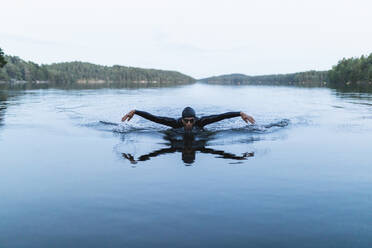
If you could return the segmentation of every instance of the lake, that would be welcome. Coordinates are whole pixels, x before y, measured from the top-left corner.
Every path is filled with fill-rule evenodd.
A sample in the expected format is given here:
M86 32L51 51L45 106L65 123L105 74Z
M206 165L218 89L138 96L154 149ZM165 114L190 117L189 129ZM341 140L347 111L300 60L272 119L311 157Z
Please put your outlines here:
M370 156L372 145L372 93L345 93L332 89L259 86L215 86L197 83L190 85L164 88L67 90L50 89L21 91L0 91L0 247L339 247L372 247L372 165ZM188 143L181 134L135 115L129 123L120 123L121 116L132 109L144 110L153 114L178 118L185 106L192 106L199 116L242 110L256 119L256 125L248 125L239 117L209 125Z

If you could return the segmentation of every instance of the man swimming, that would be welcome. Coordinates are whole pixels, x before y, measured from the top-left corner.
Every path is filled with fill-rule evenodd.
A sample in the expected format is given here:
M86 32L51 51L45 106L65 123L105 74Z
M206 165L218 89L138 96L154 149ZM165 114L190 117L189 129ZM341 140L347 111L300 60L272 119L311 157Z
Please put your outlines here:
M202 129L206 125L226 119L240 116L244 121L248 123L255 124L254 117L250 116L243 112L229 112L221 114L205 116L200 118L196 117L195 111L190 107L186 107L182 112L182 117L178 118L178 119L166 117L156 116L146 112L138 110L132 110L122 117L122 122L128 121L136 114L148 120L174 128L181 128L183 127L185 131L191 131L194 127Z

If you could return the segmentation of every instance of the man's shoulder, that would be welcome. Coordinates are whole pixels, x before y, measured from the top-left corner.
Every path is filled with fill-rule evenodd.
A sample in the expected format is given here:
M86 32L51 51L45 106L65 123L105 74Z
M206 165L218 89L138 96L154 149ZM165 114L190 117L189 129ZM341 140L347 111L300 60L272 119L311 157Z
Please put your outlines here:
M182 118L182 117L176 119L177 124L177 128L179 128L183 127Z
M202 122L201 121L203 117L198 118L200 117L195 117L195 126L202 127Z

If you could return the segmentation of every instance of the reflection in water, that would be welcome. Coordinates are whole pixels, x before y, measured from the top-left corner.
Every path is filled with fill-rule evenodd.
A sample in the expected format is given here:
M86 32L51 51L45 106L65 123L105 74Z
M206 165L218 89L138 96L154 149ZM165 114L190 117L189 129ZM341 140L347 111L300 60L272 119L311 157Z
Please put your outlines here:
M262 125L249 125L244 127L230 128L218 127L222 129L194 130L192 134L184 133L183 129L173 129L153 131L136 126L122 126L118 123L106 121L100 121L97 123L91 123L87 126L92 126L98 129L110 131L120 135L121 140L125 143L132 142L138 139L137 134L154 135L161 134L165 147L154 150L146 154L141 155L136 158L132 153L125 151L118 151L122 158L129 160L132 164L136 164L164 154L178 153L182 153L182 160L186 165L190 165L196 161L196 152L207 154L216 155L215 158L238 160L236 163L240 163L244 160L255 155L253 151L245 151L240 155L224 151L223 149L214 149L207 146L224 144L226 145L225 141L232 139L234 144L245 144L255 142L265 138L266 134L271 139L275 138L271 134L289 125L290 119L283 119L278 121ZM137 137L133 140L131 140L127 135L133 135ZM129 149L127 145L125 149Z
M372 93L372 85L371 83L367 83L365 84L354 84L346 85L339 87L329 87L333 89L334 89L339 93L343 94L344 93Z
M372 92L372 85L370 91L365 91L353 90L353 88L347 90L343 90L337 89L333 93L336 97L342 99L344 103L349 103L355 105L360 105L370 110L372 106L372 94L367 92Z
M199 153L218 155L216 158L228 159L237 160L245 160L249 157L253 157L255 152L246 152L241 155L238 155L226 152L222 150L218 150L206 147L208 141L212 139L213 133L209 132L203 132L203 134L180 134L173 130L169 130L165 132L165 136L163 137L167 142L167 147L156 150L146 154L140 156L136 159L129 153L122 153L122 157L129 160L132 164L136 164L138 162L146 161L153 157L156 157L163 154L175 153L178 152L182 153L182 159L186 166L191 164L195 162L196 156L196 152L201 152Z
M5 113L7 106L7 97L8 97L6 93L1 91L0 92L0 127L3 126L3 121Z

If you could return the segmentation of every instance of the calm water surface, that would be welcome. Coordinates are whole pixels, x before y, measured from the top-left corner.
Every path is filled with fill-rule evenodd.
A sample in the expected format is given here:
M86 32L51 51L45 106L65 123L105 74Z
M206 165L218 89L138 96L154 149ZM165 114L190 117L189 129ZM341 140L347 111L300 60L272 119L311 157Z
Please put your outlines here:
M281 87L229 86L212 86L196 84L183 87L147 89L133 89L0 91L0 247L372 247L372 164L370 159L372 144L372 93L340 93L334 90ZM165 127L136 116L128 123L119 123L122 115L133 108L164 116L179 117L183 107L191 105L199 116L241 110L255 117L257 125L247 125L238 117L207 126L205 132L196 135L191 141Z

